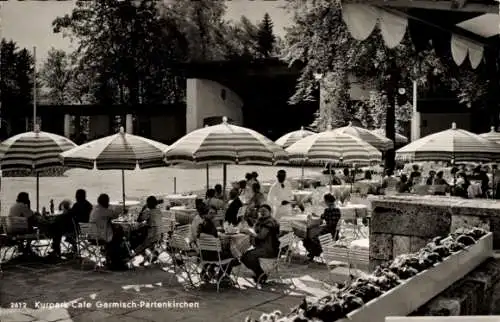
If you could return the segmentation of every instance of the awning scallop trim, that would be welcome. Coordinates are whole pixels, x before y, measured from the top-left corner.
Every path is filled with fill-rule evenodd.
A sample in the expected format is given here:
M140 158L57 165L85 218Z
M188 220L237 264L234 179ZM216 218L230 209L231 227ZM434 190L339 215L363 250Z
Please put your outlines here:
M360 4L349 4L342 4L343 19L350 33L354 39L361 41L366 40L371 34L378 23L385 45L389 48L394 48L402 42L408 25L408 17L400 16L379 8L368 5ZM468 55L473 70L476 69L480 64L483 58L484 46L471 41L462 37L453 34L451 40L451 50L454 61L458 66L462 65Z

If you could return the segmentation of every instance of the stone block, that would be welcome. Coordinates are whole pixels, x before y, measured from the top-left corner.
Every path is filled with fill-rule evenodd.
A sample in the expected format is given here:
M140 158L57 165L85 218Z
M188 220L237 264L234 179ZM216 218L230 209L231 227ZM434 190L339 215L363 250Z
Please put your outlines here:
M459 228L469 228L478 227L490 231L490 222L488 217L471 216L459 215L452 215L451 219L451 223L450 232L454 232Z
M393 258L397 257L398 255L410 253L410 244L411 246L410 237L408 236L399 236L395 235L394 237L393 235Z
M371 231L378 233L385 233L399 235L425 237L433 237L446 235L450 232L451 218L451 214L442 208L433 208L429 206L421 206L413 204L396 203L391 207L375 207L372 215L370 227Z
M437 298L437 299L432 300L417 311L417 315L430 316L457 316L461 315L460 309L460 305L459 301L452 299Z
M481 303L482 298L485 294L480 294L480 286L477 282L462 280L453 285L442 293L441 297L455 300L460 303L460 315L477 315L479 310L479 303Z
M417 252L429 243L432 239L430 238L425 238L413 236L410 236L410 253Z
M392 259L393 251L393 236L390 234L370 233L369 254L370 259L375 259L388 260Z

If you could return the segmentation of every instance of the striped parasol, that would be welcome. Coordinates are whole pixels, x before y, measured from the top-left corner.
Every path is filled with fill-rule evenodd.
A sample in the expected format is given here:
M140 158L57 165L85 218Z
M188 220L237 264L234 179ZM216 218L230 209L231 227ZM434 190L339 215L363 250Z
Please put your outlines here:
M38 172L50 169L54 167L63 166L58 154L76 147L76 144L62 136L46 132L36 130L16 135L0 143L0 165L2 170L30 170Z
M288 155L282 148L272 141L256 131L246 128L229 124L225 116L222 123L218 125L202 128L189 133L171 145L166 154L167 161L171 163L217 164L251 164L268 165L288 163Z
M397 145L407 144L408 142L408 138L398 133L395 133L395 140ZM386 137L385 130L385 129L380 128L378 129L372 130L371 132L376 134L380 136Z
M384 136L374 133L372 131L359 127L355 126L354 127L350 121L348 126L338 128L333 130L340 133L347 134L357 137L373 146L381 151L386 151L391 149L395 146L392 141Z
M119 133L89 142L72 149L61 154L60 157L63 161L65 166L76 168L92 169L95 167L100 170L133 170L138 166L143 169L165 166L164 157L164 153L168 148L168 146L158 142L138 136L126 133L122 126Z
M140 169L145 169L166 166L164 159L164 153L168 148L168 146L152 140L126 133L121 126L119 133L89 142L61 154L60 157L63 161L65 166L77 168L92 169L95 167L100 170L121 170L122 178L122 197L123 207L126 203L125 188L125 170L134 170L138 165Z
M367 165L381 161L381 152L371 145L356 137L333 130L330 127L327 131L308 136L297 142L286 149L289 154L291 161L301 161L324 162L363 165Z
M276 139L276 144L284 148L286 148L290 146L299 140L311 135L312 135L316 133L308 130L305 130L302 126L300 130L290 132L284 135L277 140Z
M490 132L485 133L478 135L480 136L496 143L500 143L500 132L496 132L495 129L495 127L491 127L491 128Z
M416 161L440 161L456 163L459 162L494 162L500 159L500 144L488 140L478 135L462 129L457 129L454 122L451 129L432 134L415 141L396 151L396 160L411 162Z
M36 210L39 211L39 172L63 166L59 157L60 153L76 147L76 144L65 137L50 133L40 131L38 125L34 131L24 133L16 135L0 143L0 165L2 170L26 170L35 172L36 176Z

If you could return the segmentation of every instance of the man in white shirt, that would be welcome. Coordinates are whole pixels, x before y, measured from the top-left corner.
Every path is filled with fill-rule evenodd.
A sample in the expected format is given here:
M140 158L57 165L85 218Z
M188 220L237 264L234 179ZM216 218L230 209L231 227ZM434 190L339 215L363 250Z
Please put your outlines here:
M291 203L294 197L290 183L286 181L286 170L279 170L277 174L277 182L272 185L269 191L268 196L268 203L272 206L273 210L274 217L278 219L282 216L291 213Z

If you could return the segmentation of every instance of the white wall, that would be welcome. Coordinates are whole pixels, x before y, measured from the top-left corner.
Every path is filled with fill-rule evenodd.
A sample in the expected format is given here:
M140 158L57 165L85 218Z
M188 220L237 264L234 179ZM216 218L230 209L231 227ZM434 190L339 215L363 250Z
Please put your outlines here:
M239 96L228 88L214 81L203 79L187 79L186 120L186 132L188 133L196 129L203 127L204 118L220 116L225 116L233 120L234 123L241 125L243 122L243 116L242 112L243 102ZM225 89L225 99L223 99L221 93Z

